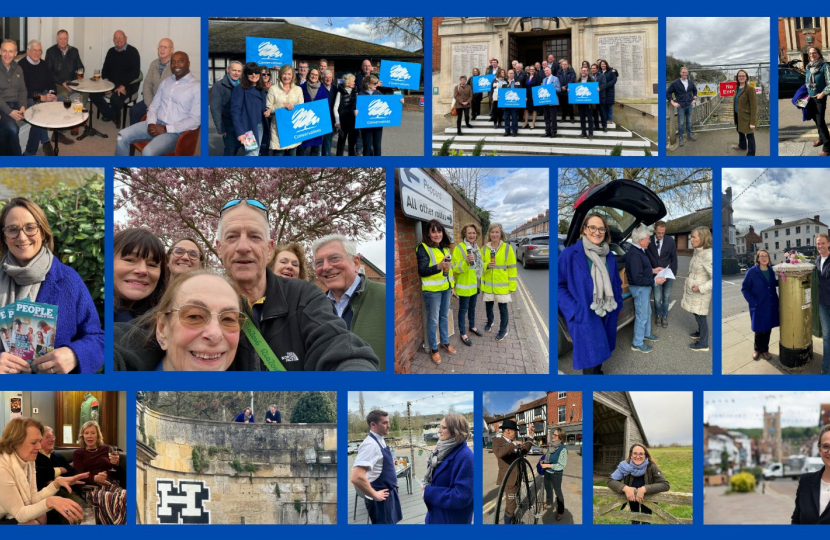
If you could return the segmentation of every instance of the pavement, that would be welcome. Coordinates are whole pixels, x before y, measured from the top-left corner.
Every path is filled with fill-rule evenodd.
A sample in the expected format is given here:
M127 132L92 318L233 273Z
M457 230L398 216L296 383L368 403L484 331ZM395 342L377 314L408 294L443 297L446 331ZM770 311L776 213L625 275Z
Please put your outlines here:
M688 347L693 343L689 335L698 328L693 314L680 308L686 278L691 257L681 255L678 259L678 269L676 282L672 288L668 321L668 328L657 328L652 321L652 331L660 340L656 342L648 342L655 348L651 353L645 354L632 350L634 320L618 331L616 348L613 352L611 358L602 364L603 372L607 374L712 374L712 317L711 306L707 321L709 325L710 345L710 352L694 352ZM582 373L573 369L573 351L559 357L558 366L560 373L570 374Z
M451 300L449 324L450 344L457 350L457 354L451 355L440 348L442 363L435 365L422 347L415 354L410 362L412 374L545 374L549 373L548 329L533 299L540 295L531 296L523 277L527 273L519 269L518 291L512 295L512 302L508 304L509 321L507 337L499 343L495 341L499 323L498 305L494 305L494 323L491 332L484 332L486 317L484 295L479 295L475 314L476 327L484 333L482 338L468 331L472 346L465 345L461 342L457 324L459 301L456 297ZM533 269L540 275L548 276L548 272L542 269Z
M818 156L821 148L813 148L812 143L818 139L817 129L813 121L802 121L802 114L801 110L793 106L790 98L779 99L778 106L778 121L779 129L778 156Z
M750 524L754 525L775 524L790 524L798 481L786 479L766 482L765 490L762 485L756 486L756 491L751 493L726 493L728 486L704 486L704 524Z
M423 500L422 493L423 483L422 485L423 471L419 471L420 477L413 473L412 482L412 493L408 493L405 478L398 478L398 492L400 500L403 519L399 524L424 524L427 512L427 508ZM369 524L370 522L362 495L356 500L356 489L349 482L348 489L348 524ZM349 475L354 464L356 454L351 454L348 459ZM408 450L398 449L397 455L409 456Z
M722 129L724 130L692 132L698 141L691 141L684 137L685 146L681 147L677 146L667 148L667 154L674 156L746 156L746 152L733 150L730 145L738 144L739 137L735 129ZM756 156L770 156L770 132L769 127L762 127L755 130L756 150Z
M402 114L402 126L383 128L382 151L384 156L424 156L424 111L410 111L404 110ZM209 156L221 156L223 152L223 144L221 138L217 132L212 120L209 123ZM336 152L338 135L334 135L332 146L332 153Z
M582 524L582 456L578 453L581 447L568 445L568 462L564 472L562 487L563 494L565 501L565 512L561 521L555 521L556 512L555 507L544 511L536 524ZM496 517L495 510L497 494L500 486L496 482L498 474L498 464L490 449L485 449L482 475L484 492L483 497L483 524L493 524ZM543 477L535 475L539 499L544 502L545 495ZM541 456L537 455L528 455L527 459L535 471L535 466Z

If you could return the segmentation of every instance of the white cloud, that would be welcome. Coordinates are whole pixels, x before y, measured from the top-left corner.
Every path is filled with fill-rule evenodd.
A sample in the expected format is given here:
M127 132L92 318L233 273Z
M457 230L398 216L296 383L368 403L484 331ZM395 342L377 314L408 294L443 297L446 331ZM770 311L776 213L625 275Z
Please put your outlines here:
M363 392L365 409L380 408L390 413L397 412L406 413L406 401L412 401L412 413L417 412L421 414L444 414L453 405L458 413L473 412L473 392L452 392L430 391L416 392L383 391L379 392ZM359 392L348 392L348 408L350 412L357 412L359 408Z
M662 444L678 443L684 445L691 445L693 438L692 418L693 400L693 392L630 392L631 397L650 445L654 446Z
M549 169L518 169L507 171L504 177L487 186L482 192L478 203L480 207L491 211L491 222L500 222L504 228L508 232L534 218L539 214L544 214L549 207ZM505 173L501 169L498 173Z

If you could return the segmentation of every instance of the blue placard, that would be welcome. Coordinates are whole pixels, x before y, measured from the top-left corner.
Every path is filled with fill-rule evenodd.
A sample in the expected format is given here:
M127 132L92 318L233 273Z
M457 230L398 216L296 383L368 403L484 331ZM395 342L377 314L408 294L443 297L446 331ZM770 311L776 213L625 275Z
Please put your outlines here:
M473 76L471 81L473 93L487 93L491 92L493 80L495 79L495 74L479 76Z
M328 100L319 100L295 106L292 111L282 108L276 110L277 124L280 146L285 147L310 139L323 136L333 131L328 106Z
M533 102L535 106L542 106L559 105L558 98L556 91L555 84L547 84L545 85L537 86L532 88L533 97Z
M598 82L590 82L586 83L568 83L568 100L570 104L599 104Z
M498 104L499 108L525 108L526 106L527 88L499 88Z
M356 128L365 128L399 126L402 120L402 104L400 95L387 95L376 94L372 95L361 95L357 96L357 100L356 109L358 112L356 119Z
M292 65L293 45L292 40L270 38L254 37L246 37L246 61L273 68L279 68L286 64Z
M414 90L420 90L420 79L421 65L417 63L405 62L399 62L388 60L381 60L379 79L384 87L396 88Z

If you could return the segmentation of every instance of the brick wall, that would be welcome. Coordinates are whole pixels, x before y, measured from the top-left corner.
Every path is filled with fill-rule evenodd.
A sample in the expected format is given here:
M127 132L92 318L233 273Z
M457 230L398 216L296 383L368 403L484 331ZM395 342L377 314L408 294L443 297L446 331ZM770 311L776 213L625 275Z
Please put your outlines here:
M568 392L564 400L558 397L558 391L553 391L547 393L548 424L553 425L558 425L558 414L559 406L566 405L566 423L577 423L582 422L582 392ZM574 416L571 420L571 410L574 410Z
M438 29L444 17L432 17L432 68L433 72L437 72L441 71L441 39L438 33Z
M394 284L395 310L395 373L410 374L410 360L422 343L423 323L421 311L421 285L417 270L416 248L417 244L414 225L416 221L405 216L400 209L399 193L396 189L395 218L395 245L394 262L396 271Z

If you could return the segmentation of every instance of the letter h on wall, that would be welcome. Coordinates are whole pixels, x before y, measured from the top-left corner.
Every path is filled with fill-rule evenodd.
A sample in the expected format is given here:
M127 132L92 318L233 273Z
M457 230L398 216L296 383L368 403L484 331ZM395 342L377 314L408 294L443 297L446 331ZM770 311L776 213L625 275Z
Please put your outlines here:
M157 492L158 496L157 517L159 524L210 524L210 512L204 508L203 502L210 502L210 488L201 481L178 480L178 488L174 487L175 481L168 479L157 479Z

